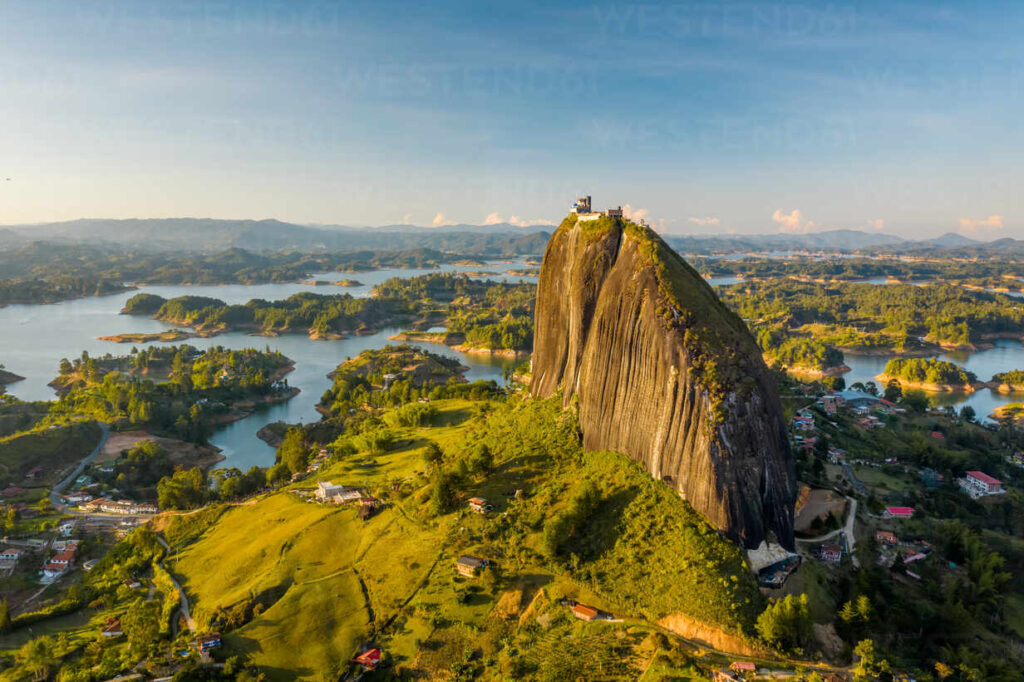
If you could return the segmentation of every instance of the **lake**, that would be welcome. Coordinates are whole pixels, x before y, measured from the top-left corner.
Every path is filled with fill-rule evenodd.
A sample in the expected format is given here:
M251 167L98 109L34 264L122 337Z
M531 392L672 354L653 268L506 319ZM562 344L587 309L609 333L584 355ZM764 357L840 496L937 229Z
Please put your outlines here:
M495 272L489 279L536 282L536 276L504 274L528 267L520 261L493 261L484 266L444 266L437 270L413 269L383 269L353 274L332 272L317 273L309 279L337 280L346 278L360 281L360 287L309 286L296 283L249 285L195 286L145 286L136 291L103 297L87 298L48 305L12 305L0 310L0 361L11 371L27 378L8 387L10 393L24 400L51 400L55 394L47 384L56 374L60 359L77 357L85 349L92 355L127 354L132 345L100 341L96 337L119 333L150 333L163 331L173 326L146 317L118 315L128 298L142 291L170 298L183 295L200 295L218 298L232 305L256 298L278 300L299 292L342 293L368 297L372 287L392 277L409 277L436 272ZM302 392L286 403L273 406L219 429L210 440L227 458L221 465L243 468L273 464L274 450L256 437L256 432L270 422L308 423L320 419L314 407L331 382L326 375L339 364L367 349L383 347L400 328L391 328L372 335L332 341L313 341L303 334L268 338L233 332L206 339L191 339L185 342L202 349L217 345L232 348L271 346L296 362L295 370L287 376L290 384ZM986 381L997 372L1024 367L1024 347L1019 342L1000 340L994 349L973 353L944 353L940 357L962 365ZM517 363L511 359L460 353L440 344L416 343L420 347L456 358L470 368L466 378L502 381L503 371ZM1004 396L985 389L970 395L943 394L936 397L943 404L971 404L982 419L996 407L1024 397ZM888 358L847 355L846 362L852 370L844 376L848 385L869 380L881 372ZM732 284L733 277L712 278L711 285Z
M112 296L86 298L47 305L13 305L0 309L0 361L8 370L26 378L7 387L9 393L24 400L52 400L55 392L46 384L56 376L60 358L75 358L85 349L93 356L128 354L132 345L100 341L96 337L120 333L154 333L174 326L143 316L119 315L127 299L142 291L169 298L185 295L213 296L230 304L244 303L253 298L282 299L299 292L348 293L354 296L368 296L373 286L393 277L409 277L436 272L496 272L488 279L536 282L536 276L503 274L528 267L520 261L493 261L484 266L443 266L438 269L385 269L356 273L318 273L309 279L356 279L362 287L309 286L296 283L249 285L195 286L148 286ZM270 422L308 423L320 419L314 407L331 382L326 376L335 366L367 349L388 345L387 338L403 329L391 327L376 334L331 341L312 341L308 336L296 334L267 338L235 331L210 338L190 339L184 342L202 349L218 345L235 349L270 346L296 362L295 370L287 375L289 383L302 391L287 403L272 406L218 430L210 440L221 449L226 459L220 466L246 469L254 465L267 466L274 462L274 450L256 436L257 431ZM459 359L468 368L467 380L494 379L501 384L503 371L517 363L511 359L461 353L439 344L415 343L425 349Z
M996 373L1024 367L1024 346L1021 342L1012 340L996 340L994 348L977 352L951 351L934 356L940 359L955 363L974 373L982 381L988 381ZM996 407L1012 402L1024 401L1024 394L1006 395L987 389L981 389L970 394L956 393L930 393L929 397L935 403L941 405L969 405L973 407L979 419L987 421L987 417ZM845 364L852 369L843 375L848 387L856 382L874 381L874 377L881 373L890 357L868 356L845 353Z

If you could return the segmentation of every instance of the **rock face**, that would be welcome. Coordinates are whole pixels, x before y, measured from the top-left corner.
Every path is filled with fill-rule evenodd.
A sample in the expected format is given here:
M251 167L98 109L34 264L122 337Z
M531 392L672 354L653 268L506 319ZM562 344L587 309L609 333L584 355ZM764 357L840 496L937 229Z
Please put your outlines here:
M606 217L582 222L571 214L553 235L546 250L538 285L531 390L536 397L549 397L560 391L565 408L576 402L586 449L618 451L644 464L651 475L674 487L715 526L746 547L755 547L772 532L781 545L793 549L793 506L796 494L794 466L777 392L758 348L742 321L719 301L710 286L651 230L619 219Z

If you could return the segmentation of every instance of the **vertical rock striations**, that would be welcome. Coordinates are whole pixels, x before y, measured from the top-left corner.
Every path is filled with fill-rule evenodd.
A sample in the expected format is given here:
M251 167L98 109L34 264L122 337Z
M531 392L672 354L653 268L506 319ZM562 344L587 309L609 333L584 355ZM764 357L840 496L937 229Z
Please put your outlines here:
M714 525L748 548L757 546L771 531L782 545L793 548L794 467L778 397L760 352L742 321L719 301L709 285L651 230L617 218L604 217L581 222L571 214L553 235L545 253L538 286L531 390L535 396L548 397L560 391L566 408L576 399L585 448L618 451L644 464L651 475L669 483Z

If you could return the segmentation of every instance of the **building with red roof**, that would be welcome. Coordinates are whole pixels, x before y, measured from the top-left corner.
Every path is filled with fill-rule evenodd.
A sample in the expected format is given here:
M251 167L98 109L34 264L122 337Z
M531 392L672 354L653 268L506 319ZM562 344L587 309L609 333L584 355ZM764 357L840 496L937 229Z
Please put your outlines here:
M572 608L572 613L577 619L585 621L592 621L598 618L599 614L598 610L592 607L582 604L577 603Z
M885 518L890 518L907 519L912 518L915 512L915 509L911 507L899 506L886 507L883 516Z
M1001 481L981 471L965 471L965 476L958 480L959 485L964 492L975 499L989 495L1002 494L1006 492L1002 485Z
M894 533L887 531L876 531L876 540L880 543L888 545L896 545L898 541L897 537Z
M364 652L355 658L354 661L368 671L376 669L380 662L382 655L380 649L374 648Z

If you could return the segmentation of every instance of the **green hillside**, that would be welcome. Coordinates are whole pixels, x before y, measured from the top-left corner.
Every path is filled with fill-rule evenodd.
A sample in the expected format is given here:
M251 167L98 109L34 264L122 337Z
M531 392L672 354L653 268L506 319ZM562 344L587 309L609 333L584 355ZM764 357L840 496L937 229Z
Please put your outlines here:
M440 412L434 426L393 429L394 445L387 453L337 456L317 476L256 501L198 519L179 517L164 532L172 542L171 570L181 578L201 628L225 631L226 656L242 652L276 679L316 677L320 671L343 671L362 644L381 647L397 669L434 677L444 674L535 676L555 660L561 673L579 675L596 660L606 662L611 677L636 678L656 651L652 621L679 612L708 623L731 624L736 635L747 637L764 603L738 550L704 523L688 505L625 458L613 453L581 453L574 421L550 401L488 403L448 400L433 402ZM296 491L313 489L318 479L360 487L386 502L384 510L364 522L353 509L308 501ZM625 618L625 623L578 623L558 600L565 595ZM474 580L455 576L454 563L463 553L490 559L496 566ZM467 511L464 500L473 495L485 496L495 509L485 516ZM440 462L428 464L423 457L429 438L445 452ZM438 513L438 483L452 491L447 511ZM587 515L574 517L581 495L588 498ZM577 647L580 656L563 656L565 648Z

